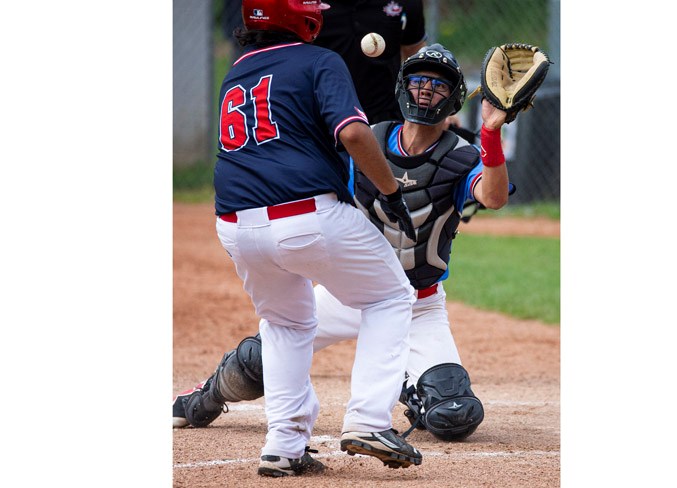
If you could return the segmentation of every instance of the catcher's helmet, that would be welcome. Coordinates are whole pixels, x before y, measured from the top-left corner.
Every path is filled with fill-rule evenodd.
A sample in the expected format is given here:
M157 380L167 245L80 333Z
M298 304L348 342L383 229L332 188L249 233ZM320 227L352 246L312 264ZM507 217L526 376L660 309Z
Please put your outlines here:
M405 60L402 65L399 72L395 91L403 117L408 121L425 125L434 125L442 121L449 115L457 113L462 107L466 97L467 89L462 72L458 63L452 53L441 45L436 43L429 46L424 46L416 53ZM450 86L450 94L443 100L434 106L419 107L416 98L408 91L409 75L421 71L431 71L437 73Z
M319 33L323 22L322 11L331 7L319 0L242 0L242 16L245 27L250 30L290 31L296 34L305 42L312 42Z

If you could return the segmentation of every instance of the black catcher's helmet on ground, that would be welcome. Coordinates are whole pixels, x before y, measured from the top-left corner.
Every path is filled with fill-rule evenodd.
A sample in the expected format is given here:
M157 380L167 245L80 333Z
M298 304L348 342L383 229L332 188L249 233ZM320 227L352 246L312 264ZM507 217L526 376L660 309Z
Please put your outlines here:
M405 60L400 69L396 86L396 94L403 117L408 121L425 125L434 125L442 121L448 116L457 113L462 107L466 97L467 89L462 72L458 63L452 53L440 44L436 43L422 48L415 54ZM422 71L429 71L439 74L438 80L445 82L450 88L450 96L433 106L419 107L417 100L408 90L410 78L413 74Z

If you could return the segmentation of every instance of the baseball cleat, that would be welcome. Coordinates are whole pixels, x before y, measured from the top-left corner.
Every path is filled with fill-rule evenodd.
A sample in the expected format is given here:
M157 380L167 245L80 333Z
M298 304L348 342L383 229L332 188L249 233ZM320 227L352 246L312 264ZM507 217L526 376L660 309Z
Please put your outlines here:
M200 382L194 387L178 394L178 395L174 397L173 404L173 428L181 428L189 426L189 423L186 417L186 402L192 393L203 388L205 382Z
M292 459L278 456L268 455L261 456L259 467L257 472L261 476L275 477L292 476L313 473L322 473L325 469L325 465L319 461L311 457L309 452L317 452L306 447L306 453L300 458Z
M406 468L413 464L419 466L422 462L422 456L420 452L400 437L394 429L391 429L380 432L344 432L341 436L340 447L342 451L346 451L349 455L362 454L376 457L383 462L385 466L392 468Z

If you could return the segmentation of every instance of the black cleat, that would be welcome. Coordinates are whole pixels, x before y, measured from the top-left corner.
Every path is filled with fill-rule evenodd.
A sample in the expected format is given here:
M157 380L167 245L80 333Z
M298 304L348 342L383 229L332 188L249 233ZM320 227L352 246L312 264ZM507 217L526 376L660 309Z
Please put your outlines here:
M397 433L393 428L382 432L344 432L341 436L340 447L342 451L346 451L349 455L362 454L376 457L382 461L385 465L391 468L406 468L413 464L419 466L422 462L422 455L418 450L409 444L401 437Z
M300 458L292 459L278 456L268 455L261 456L261 458L258 470L258 474L262 476L277 477L301 475L311 473L322 473L325 469L325 465L319 461L311 457L309 452L317 452L306 447L306 453Z

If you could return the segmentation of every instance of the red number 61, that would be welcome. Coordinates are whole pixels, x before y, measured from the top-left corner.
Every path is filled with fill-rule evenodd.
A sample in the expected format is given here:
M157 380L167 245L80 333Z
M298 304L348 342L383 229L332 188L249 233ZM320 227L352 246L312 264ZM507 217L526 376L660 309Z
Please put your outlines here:
M239 109L246 103L246 91L240 84L226 91L221 108L219 138L223 151L237 151L246 145L249 140L246 121L246 114ZM272 75L268 75L261 78L257 85L250 90L250 98L254 105L254 113L256 124L253 129L254 140L259 145L279 137L277 123L272 120L272 114L270 108L270 87L272 80Z

